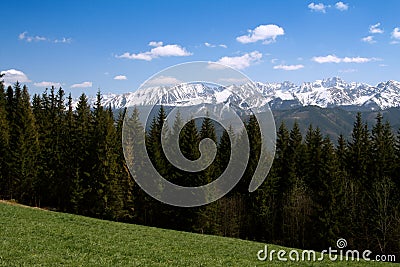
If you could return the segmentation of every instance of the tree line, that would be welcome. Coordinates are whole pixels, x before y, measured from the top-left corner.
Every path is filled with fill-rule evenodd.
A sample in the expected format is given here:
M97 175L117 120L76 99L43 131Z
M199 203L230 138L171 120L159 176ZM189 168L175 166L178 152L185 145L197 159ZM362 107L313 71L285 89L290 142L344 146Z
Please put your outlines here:
M94 105L90 106L85 93L80 96L77 106L73 107L71 95L67 97L62 89L52 88L30 98L27 87L17 83L6 88L0 81L0 198L11 199L25 204L93 217L172 229L248 239L294 247L320 250L335 246L337 238L346 238L350 249L369 249L376 253L400 253L400 247L400 134L393 134L391 125L379 114L371 128L363 120L360 113L356 116L351 137L347 139L341 134L336 143L321 134L320 129L310 125L304 137L296 123L289 129L283 122L277 130L276 150L275 159L266 180L259 189L252 193L248 193L248 186L259 159L261 148L261 136L256 118L252 115L244 121L250 144L250 158L243 176L234 189L221 199L205 206L193 208L183 208L166 205L148 196L136 183L125 162L122 145L122 135L124 116L130 116L126 121L134 129L142 129L147 126L140 124L138 110L128 113L124 110L115 115L111 107L102 107L100 91ZM217 135L214 123L210 118L201 119L200 128L197 121L191 120L177 133L182 121L178 113L173 126L165 133L171 136L179 134L179 144L183 155L193 161L200 156L198 146L201 139L209 138L215 141L218 148L216 158L210 166L198 173L189 173L175 168L167 160L161 149L161 131L167 113L162 106L146 131L146 145L151 161L159 173L170 181L183 186L197 186L207 184L219 176L229 163L231 143L227 130ZM241 133L234 138L243 138Z

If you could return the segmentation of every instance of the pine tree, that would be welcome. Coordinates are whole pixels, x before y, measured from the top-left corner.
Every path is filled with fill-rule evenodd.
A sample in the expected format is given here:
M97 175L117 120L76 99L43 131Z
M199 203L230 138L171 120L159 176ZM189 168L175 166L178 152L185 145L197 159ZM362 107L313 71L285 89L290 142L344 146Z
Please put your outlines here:
M288 171L292 165L290 159L289 138L289 132L284 122L282 122L278 129L277 134L277 140L275 158L270 172L276 177L277 194L275 198L276 206L275 211L273 216L274 218L273 227L274 227L272 239L275 240L282 240L283 236L284 228L289 228L288 225L284 225L284 197L286 197L291 188L293 180L290 176L290 174Z
M87 190L84 196L87 208L90 215L102 218L114 219L122 217L123 210L123 204L122 200L123 194L121 190L119 166L117 162L119 155L117 151L117 139L113 116L111 109L105 110L101 103L102 97L100 91L97 94L97 99L92 114L93 122L89 152L89 157L91 170L86 182Z
M63 157L63 161L64 165L62 169L65 189L62 195L63 205L64 209L69 212L72 212L74 207L72 202L74 189L76 189L74 184L77 178L78 164L76 158L77 149L76 144L77 144L76 135L76 123L72 103L72 97L69 93L68 99L67 108L62 125L62 133L61 138L63 141L62 145Z
M337 236L341 236L344 221L342 221L342 217L345 212L345 208L342 201L343 194L340 183L341 177L340 169L333 145L328 137L325 137L322 143L321 160L322 167L321 174L318 178L318 189L313 194L314 212L313 229L317 229L319 236L315 242L315 247L323 248L328 246L337 240Z
M117 140L117 152L119 152L118 157L119 169L121 178L120 179L120 188L122 192L123 210L120 220L128 222L132 222L134 215L134 210L135 205L134 198L135 198L133 190L134 186L134 179L131 174L129 170L124 157L123 148L123 144L122 135L123 129L124 119L127 113L127 108L120 112L118 116L116 128ZM135 115L137 120L138 115L139 114Z
M302 135L300 131L299 125L297 121L295 121L292 130L290 131L289 142L289 153L288 157L291 162L288 171L290 177L289 178L293 184L297 179L302 179L304 175L304 162L305 154L304 147L302 143Z
M161 106L158 112L157 117L154 117L149 130L147 134L146 142L146 146L149 152L150 159L158 172L161 176L166 177L168 174L168 166L167 160L163 152L162 141L160 140L164 139L164 141L169 133L168 127L165 132L162 131L163 127L167 127L167 125L164 126L164 122L166 119L167 115L163 106Z
M348 144L348 149L347 168L350 180L350 194L351 198L349 210L349 219L352 226L349 241L351 243L357 243L362 242L362 244L369 245L372 240L369 240L372 235L370 232L369 219L369 212L367 208L371 206L370 199L367 197L372 186L369 173L368 172L370 161L369 152L370 154L370 139L367 124L362 121L361 113L358 113L353 128L351 141Z
M380 113L378 113L375 124L372 129L371 142L371 151L370 155L372 159L372 163L370 165L370 172L371 176L370 181L373 183L372 188L372 203L374 208L371 212L371 225L375 233L376 239L379 243L379 248L382 253L386 253L389 242L389 236L393 236L393 226L394 216L396 209L396 204L394 186L392 177L398 177L395 174L395 138L391 131L390 122L382 123L383 117Z
M394 174L395 158L395 139L391 131L391 127L389 122L383 123L383 117L379 112L376 118L376 124L372 127L371 146L371 155L372 161L370 174L372 175L371 180L378 179L384 177L390 177Z
M12 102L15 104L16 108L14 115L14 119L11 132L11 162L10 166L11 192L10 196L21 202L32 205L37 204L37 197L35 187L38 182L37 171L37 159L39 148L37 130L35 124L35 120L30 103L30 99L27 88L25 85L22 90L18 82L14 86L14 94Z
M212 234L216 234L219 232L218 217L218 202L214 202L199 208L198 215L197 224L196 228L197 228L199 232ZM214 126L212 120L207 116L203 120L199 134L201 140L208 138L213 141L217 147L217 138ZM211 183L215 179L219 177L217 162L218 163L217 157L213 159L213 163L203 171L200 172L200 178L202 181L203 185ZM205 151L208 151L212 148L207 145L206 144ZM205 192L206 200L209 193L216 193L214 192Z
M76 154L74 172L75 172L72 183L71 196L71 205L75 213L82 214L88 214L88 209L84 197L88 190L88 180L91 179L91 167L89 159L90 151L89 145L91 141L91 137L92 117L89 104L88 104L86 95L82 94L79 98L76 109L75 118L76 127L75 132L74 146L76 149Z
M0 198L7 198L9 189L8 179L9 147L9 140L10 136L9 131L9 124L7 120L6 105L6 99L3 80L0 80ZM0 74L0 79L4 75Z
M51 87L49 95L45 90L41 97L35 94L33 101L33 110L39 135L39 142L40 148L39 159L39 166L38 171L41 178L40 182L37 186L40 196L41 204L47 206L51 206L58 209L64 209L68 198L65 194L69 190L65 183L64 170L65 165L63 161L65 151L63 145L63 126L65 113L64 96L64 92L61 88L56 92L54 87Z
M321 156L322 152L322 143L323 139L320 131L318 127L314 130L311 124L306 134L305 142L306 148L306 156L305 160L306 164L305 175L305 181L308 187L315 193L318 189L319 183L319 179L323 170L324 166L322 166Z

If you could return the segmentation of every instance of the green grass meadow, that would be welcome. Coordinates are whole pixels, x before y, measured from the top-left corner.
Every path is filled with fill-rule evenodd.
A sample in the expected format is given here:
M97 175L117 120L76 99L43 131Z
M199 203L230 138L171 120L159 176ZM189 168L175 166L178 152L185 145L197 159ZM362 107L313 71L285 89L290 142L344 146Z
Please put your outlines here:
M321 262L282 262L275 260L262 262L257 259L257 252L264 248L265 244L237 239L181 232L101 220L74 215L54 212L0 202L0 266L144 266L399 266L394 264L373 262L332 262L328 260ZM268 245L268 249L279 250L283 247Z

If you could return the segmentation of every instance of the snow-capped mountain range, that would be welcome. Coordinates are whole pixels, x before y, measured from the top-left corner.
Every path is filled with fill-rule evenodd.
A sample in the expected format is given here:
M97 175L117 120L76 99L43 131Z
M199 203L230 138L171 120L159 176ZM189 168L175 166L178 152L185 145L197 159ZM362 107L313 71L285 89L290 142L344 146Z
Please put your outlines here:
M380 83L376 86L372 86L364 83L358 83L354 82L348 83L337 77L321 80L317 80L313 82L305 82L299 85L286 81L281 83L265 83L257 82L253 84L232 85L225 87L220 87L207 84L198 83L194 84L183 84L172 87L154 87L138 90L134 92L122 94L109 94L103 95L103 103L106 107L110 106L114 109L136 106L146 106L160 104L167 106L190 106L204 103L208 104L234 102L244 107L261 108L269 104L272 109L287 109L304 106L318 106L323 108L340 107L348 107L368 109L372 110L377 109L385 109L393 107L400 107L400 82L392 80ZM89 103L94 103L95 97L89 99Z

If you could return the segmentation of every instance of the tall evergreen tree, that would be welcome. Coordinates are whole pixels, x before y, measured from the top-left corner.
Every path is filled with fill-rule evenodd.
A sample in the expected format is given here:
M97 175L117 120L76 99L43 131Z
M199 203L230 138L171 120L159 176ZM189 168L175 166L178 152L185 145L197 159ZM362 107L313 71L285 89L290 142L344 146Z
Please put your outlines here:
M218 202L214 202L200 208L199 208L196 228L197 228L199 232L203 232L211 234L215 234L219 232L218 209ZM203 120L199 134L200 140L207 138L213 141L217 148L217 138L213 121L209 118L207 113L207 116ZM215 179L219 177L219 170L217 165L218 161L217 156L213 159L213 163L204 170L200 172L199 176L202 181L203 185L211 183ZM208 151L212 148L207 145L206 144L205 151ZM208 194L216 192L205 192L205 197L207 200Z
M90 207L87 207L84 197L88 189L88 181L91 177L91 167L89 158L91 138L92 116L86 95L82 94L79 98L76 109L75 116L75 126L76 124L75 133L74 146L76 149L76 157L74 163L74 170L75 174L72 181L71 200L72 209L79 214L87 214Z
M5 93L3 80L1 80L2 74L0 74L0 198L7 198L9 189L8 180L8 169L9 157L8 159L9 153L9 141L10 135L9 130L9 124L7 120L6 101L6 97Z
M37 196L35 188L37 183L37 156L39 150L38 135L35 123L35 120L30 103L30 99L27 88L25 85L22 90L18 82L14 86L14 94L12 102L15 103L16 109L14 115L14 119L11 132L11 162L10 167L11 189L10 197L27 204L37 204Z
M370 238L372 235L368 226L369 218L369 213L367 207L371 206L370 200L367 197L371 188L370 176L368 172L370 161L369 153L370 151L370 138L367 124L362 121L361 113L358 113L353 128L351 140L348 144L348 149L347 168L350 179L350 195L351 197L349 213L350 222L352 226L349 241L350 244L361 242L367 246L371 242Z
M123 148L123 142L122 138L124 119L127 113L127 109L126 108L118 114L117 125L116 124L117 144L118 160L119 168L121 177L120 180L120 188L122 192L123 210L120 220L131 222L134 217L135 206L134 185L134 179L131 174L129 170L124 157ZM138 124L138 118L137 120L138 115L135 115L136 119Z

